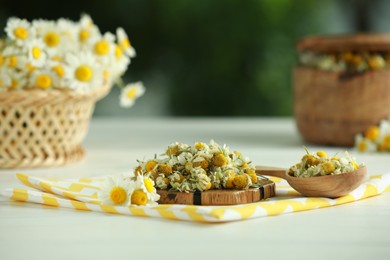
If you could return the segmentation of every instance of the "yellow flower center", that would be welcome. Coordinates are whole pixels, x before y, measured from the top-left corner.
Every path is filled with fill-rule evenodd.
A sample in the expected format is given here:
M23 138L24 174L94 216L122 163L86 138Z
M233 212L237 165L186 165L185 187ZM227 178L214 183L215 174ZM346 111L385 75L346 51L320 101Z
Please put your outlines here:
M120 43L121 47L124 49L128 49L131 45L131 44L128 38L123 39Z
M0 68L4 63L4 58L0 53Z
M199 150L204 148L205 146L205 144L201 142L199 142L195 144L195 148Z
M146 171L149 172L153 171L155 167L157 164L155 161L148 161L145 166Z
M326 158L327 156L326 152L322 151L318 151L317 154L318 156L322 158Z
M390 148L390 135L386 135L383 140L382 143L383 148L387 150L389 150Z
M257 184L258 182L258 178L256 174L257 173L252 173L254 174L249 174L250 178L251 178L252 184Z
M354 168L354 170L357 170L359 167L359 165L354 161L353 160L352 164Z
M39 59L41 56L41 49L38 47L33 47L32 50L32 55L34 59Z
M60 79L61 78L63 77L65 73L64 69L61 65L57 65L53 67L52 66L52 71L54 71Z
M58 56L54 56L53 55L52 60L57 61L62 61L63 60L62 57L57 55Z
M233 182L234 186L239 189L244 189L248 187L249 185L249 181L250 179L247 174L242 174L244 175L238 175L234 177Z
M303 156L302 161L302 162L306 163L306 166L311 166L318 165L318 163L319 163L317 158L312 155L308 154L307 154Z
M177 155L179 151L179 146L176 145L172 146L168 147L168 148L166 152L167 155L169 156L173 155Z
M158 166L158 172L167 175L171 174L173 171L172 166L168 164L162 164Z
M27 63L29 64L26 64L27 69L29 74L30 74L37 68L35 67L30 63Z
M226 182L225 184L225 188L231 189L234 188L234 177L229 177Z
M321 165L323 170L324 170L324 172L328 174L332 173L335 169L335 165L334 167L333 163L329 162L326 162Z
M127 197L126 191L121 187L119 187L117 186L112 189L110 193L110 197L111 201L115 204L121 204L125 202Z
M227 160L225 156L221 153L217 153L219 154L215 154L212 160L212 163L215 165L213 166L221 167L227 164Z
M206 170L208 168L209 164L207 160L205 159L204 159L201 161L193 162L193 167L200 167Z
M241 155L241 153L237 151L232 152L238 157L242 156Z
M60 41L59 35L58 34L53 32L51 32L47 33L44 37L44 42L45 42L47 46L52 47L54 47L58 45Z
M110 76L110 71L108 70L104 70L103 73L103 78L106 80L108 80Z
M123 52L121 48L117 45L115 47L115 55L118 60L123 56Z
M81 29L79 33L79 39L81 42L85 42L89 39L90 35L90 32L88 30L82 29Z
M375 141L379 135L379 128L376 126L370 126L365 132L364 134L366 138L370 139L371 141Z
M360 143L359 141L358 148L357 146L359 152L364 152L366 151L368 147L367 148L367 143L363 141L361 141Z
M9 60L8 67L12 68L16 67L17 63L17 58L16 56L12 56L8 58L10 59Z
M14 29L14 36L19 39L24 40L28 37L28 32L26 28L22 27L18 27Z
M154 186L152 182L149 178L145 178L144 181L145 186L146 190L150 193L151 192L153 192L154 188Z
M140 205L146 205L147 201L147 197L146 193L141 190L135 190L132 195L131 198L131 204Z
M104 55L108 54L109 50L109 46L110 47L108 42L104 40L101 40L97 42L94 47L95 52L99 55Z
M50 77L51 76L49 76L45 74L40 74L42 75L37 76L36 81L35 79L36 86L42 89L46 89L50 87L52 85L52 81Z
M132 88L128 90L127 93L127 97L130 99L134 99L136 97L137 93L137 89L136 88Z
M75 74L76 79L83 82L87 82L91 80L93 73L92 69L89 66L85 65L81 65L76 69Z
M11 87L10 85L11 89L12 89L16 88L19 82L15 79L12 79L11 82Z

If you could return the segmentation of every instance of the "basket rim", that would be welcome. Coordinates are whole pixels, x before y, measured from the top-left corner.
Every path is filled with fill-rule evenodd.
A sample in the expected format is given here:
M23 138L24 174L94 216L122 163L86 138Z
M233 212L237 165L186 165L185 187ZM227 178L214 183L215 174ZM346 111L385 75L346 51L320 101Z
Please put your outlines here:
M113 85L111 83L107 83L102 86L87 92L79 92L69 89L51 89L47 91L35 88L27 89L20 89L8 91L0 91L0 106L16 105L17 104L22 105L50 103L58 103L62 101L66 101L70 100L74 101L83 100L88 100L97 101L107 95Z
M322 35L314 36L309 36L302 39L297 43L296 48L299 52L309 51L320 52L327 52L350 51L390 51L390 34L376 34L374 33L370 34L360 33L358 34Z

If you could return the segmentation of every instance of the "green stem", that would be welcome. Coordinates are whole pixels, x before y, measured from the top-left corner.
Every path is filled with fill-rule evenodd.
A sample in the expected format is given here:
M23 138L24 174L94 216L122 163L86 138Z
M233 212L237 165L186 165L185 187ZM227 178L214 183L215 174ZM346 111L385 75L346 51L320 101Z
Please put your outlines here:
M123 79L119 77L115 80L115 84L121 89L123 89L125 86L125 84L123 80L121 80Z

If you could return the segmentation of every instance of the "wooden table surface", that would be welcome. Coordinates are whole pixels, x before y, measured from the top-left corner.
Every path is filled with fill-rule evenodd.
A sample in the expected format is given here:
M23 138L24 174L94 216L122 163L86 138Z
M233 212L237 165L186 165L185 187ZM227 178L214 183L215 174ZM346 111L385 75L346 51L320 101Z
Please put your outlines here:
M222 224L208 224L151 218L133 217L71 210L10 201L0 196L0 259L153 259L228 259L390 259L390 192L358 202L327 208ZM176 141L192 144L196 141L208 142L211 138L221 144L225 143L232 149L240 151L256 164L287 167L298 161L304 152L302 142L291 118L247 118L233 119L147 118L143 119L123 118L94 118L88 136L84 143L87 153L85 159L78 163L63 167L39 169L11 170L0 170L0 190L11 187L23 187L15 178L15 173L22 172L36 176L58 178L73 178L99 176L123 172L135 167L137 159L148 158L163 151L168 144ZM390 154L357 154L351 150L358 160L366 163L370 174L390 173ZM346 149L338 147L322 147L305 144L312 152L321 149L332 154Z

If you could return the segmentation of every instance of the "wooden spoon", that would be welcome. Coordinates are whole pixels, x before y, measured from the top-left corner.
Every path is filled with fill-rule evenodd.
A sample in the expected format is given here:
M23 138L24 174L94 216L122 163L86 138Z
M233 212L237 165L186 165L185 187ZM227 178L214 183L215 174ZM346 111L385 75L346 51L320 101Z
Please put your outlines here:
M291 187L305 196L310 197L320 197L337 198L346 195L358 187L365 179L367 172L367 168L363 167L351 172L335 175L330 175L315 177L301 178L289 175L287 169L273 167L261 166L256 166L256 173L258 174L278 177L284 179L289 183Z

